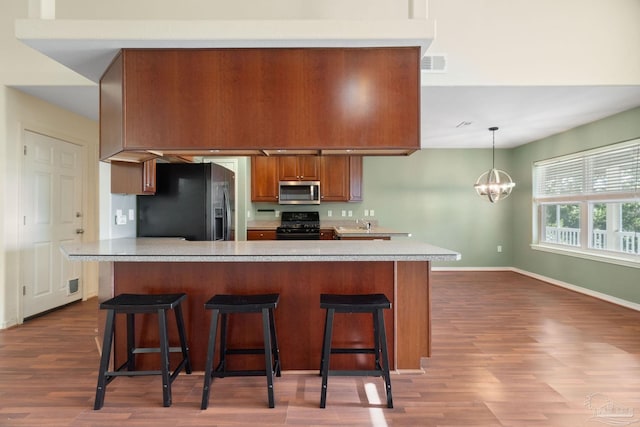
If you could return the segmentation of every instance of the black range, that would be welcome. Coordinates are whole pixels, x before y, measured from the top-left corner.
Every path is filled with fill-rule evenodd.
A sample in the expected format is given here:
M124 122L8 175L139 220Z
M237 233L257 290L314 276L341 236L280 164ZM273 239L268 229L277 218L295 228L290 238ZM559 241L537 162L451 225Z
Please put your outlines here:
M308 212L282 212L281 217L281 224L276 231L276 240L320 240L320 227L319 212L315 211L310 211Z

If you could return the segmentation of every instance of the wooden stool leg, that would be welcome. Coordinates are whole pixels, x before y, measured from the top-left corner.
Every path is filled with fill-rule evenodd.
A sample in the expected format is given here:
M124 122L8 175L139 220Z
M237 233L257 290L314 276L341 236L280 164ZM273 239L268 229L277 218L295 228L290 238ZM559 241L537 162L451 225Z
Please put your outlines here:
M189 350L187 343L183 317L181 305L179 303L174 309L179 337L182 351L183 360L186 360L185 367L185 371L187 374L191 374L192 370L190 361Z
M209 400L213 366L213 360L215 352L215 348L219 311L214 309L212 313L210 324L207 356L205 368L204 383L202 397L201 408L202 410L207 409Z
M274 310L269 308L269 315L271 335L271 345L273 357L273 361L275 368L274 370L277 377L281 377L281 370L279 352L279 347L276 330L275 321Z
M325 358L324 357L326 344L327 344L325 339L323 339L323 343L321 353L321 359L319 371L319 376L323 376L323 370L324 362ZM323 332L323 337L326 335L328 318L328 310L325 314L325 320Z
M386 389L387 403L387 408L393 408L393 403L392 394L390 373L388 352L387 345L386 332L383 313L382 309L378 309L375 316L376 318L376 322L378 325L379 339L381 343L382 359L382 369L384 373L384 377Z
M227 369L226 363L227 345L227 323L228 313L222 312L220 314L220 340L219 363L215 371L224 373ZM224 377L223 373L220 377Z
M270 319L269 309L265 308L262 311L263 337L264 341L265 367L265 371L267 379L268 396L269 408L275 408L273 384L273 373L272 350L271 336Z
M323 348L321 372L322 378L321 395L320 408L326 408L326 400L328 376L329 370L331 349L332 331L335 309L329 308L327 310L325 322L325 330L323 342Z
M136 346L135 343L135 313L127 313L126 317L127 321L127 360L126 362L128 371L135 371L135 355L134 350Z
M377 311L372 312L373 327L374 345L374 369L382 369L382 366L380 362L381 344L378 318L379 310L375 310Z
M113 339L113 335L115 314L115 310L107 310L106 317L106 322L103 341L101 359L98 376L94 406L94 410L99 410L103 407L107 381L106 374L109 364Z
M171 406L172 401L171 392L171 382L169 370L169 349L167 328L166 319L166 311L163 309L159 309L157 313L158 315L158 322L160 341L160 357L163 392L163 405L167 407Z

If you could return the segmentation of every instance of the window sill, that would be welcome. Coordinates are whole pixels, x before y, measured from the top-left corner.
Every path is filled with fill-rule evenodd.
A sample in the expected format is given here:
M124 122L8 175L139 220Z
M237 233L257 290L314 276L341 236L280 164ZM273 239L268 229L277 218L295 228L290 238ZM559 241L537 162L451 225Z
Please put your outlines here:
M592 251L588 251L578 248L569 248L562 246L547 244L530 244L531 249L585 259L635 268L640 268L640 257L633 255L625 256L624 254L612 253L611 254Z

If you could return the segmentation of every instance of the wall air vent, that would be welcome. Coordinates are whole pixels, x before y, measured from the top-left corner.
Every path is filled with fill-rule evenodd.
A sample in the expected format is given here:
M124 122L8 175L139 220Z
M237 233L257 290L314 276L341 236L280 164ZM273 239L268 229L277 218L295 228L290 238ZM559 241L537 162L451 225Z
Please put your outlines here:
M424 55L421 61L421 70L432 73L441 73L446 72L447 68L447 55L443 54Z

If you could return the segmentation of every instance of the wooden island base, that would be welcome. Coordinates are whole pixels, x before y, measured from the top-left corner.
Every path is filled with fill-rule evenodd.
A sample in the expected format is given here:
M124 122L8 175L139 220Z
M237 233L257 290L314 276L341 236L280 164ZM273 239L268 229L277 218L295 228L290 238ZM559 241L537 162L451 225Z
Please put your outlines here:
M204 370L210 315L204 308L205 301L215 294L235 294L280 293L280 301L275 314L282 370L319 370L325 311L319 308L320 293L385 293L392 303L392 310L385 310L385 318L391 367L400 370L420 370L420 358L430 356L429 276L430 261L328 261L321 262L101 262L100 301L120 293L164 293L185 292L189 296L183 309L193 368L197 371ZM373 338L371 316L360 314L336 315L333 346L372 346ZM258 314L231 315L229 326L230 345L262 347L261 320ZM157 321L154 316L146 315L135 322L141 342L144 346L157 344ZM371 367L369 356L338 355L331 357L332 368ZM116 327L116 366L125 361L126 329L124 316L118 316ZM263 358L256 356L230 356L230 369L262 366ZM141 368L148 368L157 363L157 355L138 355ZM169 314L170 336L177 337L173 314ZM99 327L102 338L104 312L101 313Z

